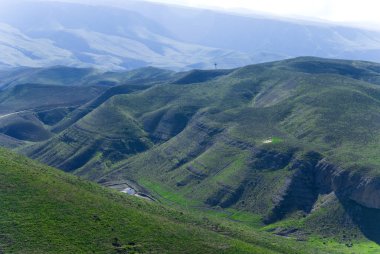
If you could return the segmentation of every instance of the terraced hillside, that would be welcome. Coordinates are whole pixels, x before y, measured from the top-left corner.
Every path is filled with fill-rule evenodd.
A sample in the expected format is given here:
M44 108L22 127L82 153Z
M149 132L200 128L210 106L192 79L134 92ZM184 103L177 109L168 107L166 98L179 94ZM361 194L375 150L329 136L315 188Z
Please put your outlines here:
M366 62L331 60L315 58L297 58L283 61L249 66L233 70L195 71L173 74L166 80L151 79L148 86L143 86L148 79L138 82L145 89L124 90L125 86L113 86L97 99L74 110L51 128L51 137L43 142L30 142L18 150L35 159L106 185L129 184L141 192L148 193L168 204L203 209L223 209L238 217L243 213L252 218L265 230L301 240L321 239L329 248L365 254L379 247L368 243L367 238L379 244L380 191L379 170L380 162L377 155L380 143L380 64Z

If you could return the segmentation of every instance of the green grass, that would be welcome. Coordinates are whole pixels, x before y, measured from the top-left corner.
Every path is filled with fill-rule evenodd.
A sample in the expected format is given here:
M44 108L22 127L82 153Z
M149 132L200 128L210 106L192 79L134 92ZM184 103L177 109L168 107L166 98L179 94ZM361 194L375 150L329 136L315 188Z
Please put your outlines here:
M346 253L365 254L375 254L379 252L379 246L375 243L368 241L363 241L357 242L355 241L347 243L337 242L336 240L332 239L323 239L316 237L317 238L312 238L309 240L310 246L314 246L316 248L322 248L328 250L332 252L344 254Z
M149 190L152 195L158 199L161 203L172 206L178 206L183 208L189 211L194 211L203 213L211 216L215 216L218 218L224 218L242 223L253 226L257 228L262 225L261 216L248 212L241 211L234 209L222 209L210 208L205 206L200 202L188 199L189 198L184 197L181 193L177 193L173 190L167 187L162 186L162 185L145 180L142 180L138 182L145 188Z
M278 144L283 142L285 141L281 138L277 137L273 137L272 140L272 144Z
M246 225L252 226L258 228L261 226L262 226L262 218L260 215L251 213L250 212L235 210L237 209L228 209L226 210L232 213L232 214L229 218L233 220L235 220L241 223L248 224Z
M117 253L130 251L138 253L286 253L286 249L272 244L264 237L260 240L238 231L227 225L222 225L216 221L208 220L204 221L201 216L166 208L156 204L127 196L98 186L94 184L47 167L11 153L0 150L0 201L2 205L0 212L0 249L6 253Z
M182 194L174 192L176 191L162 185L158 183L156 183L146 180L142 180L138 182L144 187L150 190L159 200L160 201L165 204L171 205L176 204L174 205L179 205L185 208L189 208L191 206L196 206L202 204L199 202L190 200L185 198Z

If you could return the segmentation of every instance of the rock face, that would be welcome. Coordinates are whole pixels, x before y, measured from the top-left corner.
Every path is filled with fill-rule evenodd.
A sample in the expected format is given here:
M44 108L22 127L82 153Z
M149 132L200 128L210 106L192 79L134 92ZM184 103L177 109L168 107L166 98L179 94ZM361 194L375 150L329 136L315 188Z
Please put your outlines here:
M326 174L331 174L331 181L332 189L340 196L351 200L365 207L369 208L380 209L380 180L378 177L374 177L362 176L362 174L353 172L351 173L342 169L329 164L324 160L318 164L318 168L322 172L326 171Z
M340 197L344 199L348 199L353 201L365 207L369 208L380 209L380 179L377 177L368 177L356 172L350 172L336 166L330 163L325 159L321 159L318 163L315 168L317 173L317 180L319 185L327 186L333 191Z
M289 170L293 170L294 172L285 183L282 189L282 193L278 197L274 198L275 202L274 208L266 219L267 224L281 219L287 214L295 210L301 210L307 213L311 212L312 209L319 196L334 193L343 202L353 202L361 206L365 209L380 209L380 179L376 178L365 177L358 173L348 171L338 167L330 163L318 153L312 152L306 155L302 160L298 160L292 161Z
M294 160L288 169L294 172L285 183L282 189L283 192L276 198L275 205L271 212L264 222L271 223L281 219L287 214L297 210L301 210L307 213L309 213L317 200L319 194L326 194L332 191L331 190L330 186L326 185L321 181L319 182L317 177L316 166L320 157L320 155L316 153L310 153L306 155L305 160Z
M360 204L370 208L380 209L380 179L376 178L368 179L363 178L365 179L361 179L361 182L354 193L352 193L351 198L353 200Z

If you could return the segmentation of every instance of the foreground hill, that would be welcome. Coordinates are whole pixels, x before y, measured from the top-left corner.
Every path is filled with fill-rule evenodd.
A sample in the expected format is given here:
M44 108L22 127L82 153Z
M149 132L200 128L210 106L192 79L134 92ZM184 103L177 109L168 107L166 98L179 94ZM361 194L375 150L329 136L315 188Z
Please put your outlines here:
M380 167L377 152L380 148L380 87L380 65L368 62L332 60L307 57L244 67L232 70L193 71L173 74L166 80L147 79L138 83L143 86L147 81L149 86L139 90L125 90L125 85L112 87L97 98L68 113L62 120L51 126L51 137L41 142L30 142L26 144L12 144L25 154L40 161L109 186L130 186L167 204L197 210L223 210L229 219L258 226L265 231L304 241L323 243L331 250L336 249L343 252L368 253L372 249L377 251L379 246L368 241L380 242L379 225Z
M257 233L232 228L226 224L221 224L196 215L168 209L156 204L103 188L97 185L63 173L25 158L0 149L0 253L7 253L290 253L304 253L291 246L297 244L266 236L258 236Z

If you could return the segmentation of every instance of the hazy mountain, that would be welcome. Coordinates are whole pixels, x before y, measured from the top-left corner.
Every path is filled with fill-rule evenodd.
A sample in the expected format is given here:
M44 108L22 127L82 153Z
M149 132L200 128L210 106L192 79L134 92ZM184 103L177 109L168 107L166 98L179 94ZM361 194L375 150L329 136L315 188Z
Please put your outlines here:
M89 6L77 4L50 2L22 2L4 5L0 11L0 47L3 53L0 59L0 68L23 66L36 67L56 65L83 66L99 67L103 69L129 69L147 66L152 66L177 70L196 68L213 68L216 61L220 68L233 68L249 64L306 55L313 56L380 61L380 33L376 32L332 25L297 21L282 20L271 17L246 16L212 11L131 1L122 4L123 8L107 7L97 5Z
M209 46L237 50L256 56L255 61L261 61L262 54L267 54L283 57L310 56L380 61L380 32L342 26L334 24L279 18L272 16L240 14L231 14L214 11L169 6L140 2L135 2L126 7L150 18L163 26L170 32L176 35L178 39L188 42Z
M60 3L26 3L12 4L0 10L0 22L7 23L0 26L2 35L0 40L0 44L4 52L8 52L0 60L3 66L24 66L71 65L87 65L100 67L104 69L130 69L149 65L172 69L193 68L212 68L215 61L225 62L229 67L233 67L253 62L249 55L235 51L214 48L183 42L178 40L159 24L135 12L120 9Z

